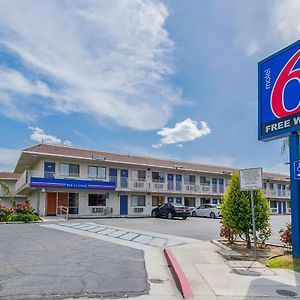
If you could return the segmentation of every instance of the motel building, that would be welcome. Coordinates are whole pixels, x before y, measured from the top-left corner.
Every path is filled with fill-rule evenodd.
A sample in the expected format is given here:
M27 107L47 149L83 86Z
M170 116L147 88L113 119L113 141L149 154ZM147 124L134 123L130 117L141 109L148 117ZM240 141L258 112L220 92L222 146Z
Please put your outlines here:
M10 185L13 193L17 195L17 204L29 199L31 204L41 216L51 216L60 214L63 210L68 209L69 217L86 216L150 216L152 208L164 203L181 203L190 207L196 207L205 203L219 204L229 184L230 176L237 169L193 163L173 161L165 159L119 154L46 144L40 144L23 150L17 162L13 173L0 173L0 179ZM286 175L269 173L264 173L264 191L269 201L271 214L284 214L290 212L290 200L289 181ZM0 205L10 205L10 201L0 193Z

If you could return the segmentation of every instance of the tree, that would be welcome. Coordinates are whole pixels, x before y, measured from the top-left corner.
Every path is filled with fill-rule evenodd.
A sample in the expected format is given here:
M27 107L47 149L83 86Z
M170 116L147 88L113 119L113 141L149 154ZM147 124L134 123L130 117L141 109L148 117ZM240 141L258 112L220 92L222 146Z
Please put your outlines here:
M240 190L239 181L239 176L238 171L232 174L229 186L223 198L223 201L221 206L222 220L225 227L229 229L239 233L241 236L244 235L248 248L251 248L251 238L253 234L252 229L251 199L250 192L242 191ZM269 211L269 206L267 200L262 191L254 191L254 196L255 218L256 228L257 232L264 230L270 226L269 221L270 212Z
M12 207L15 207L16 205L15 195L11 192L9 185L8 185L2 181L0 181L0 189L2 192L3 197L8 197L11 203Z

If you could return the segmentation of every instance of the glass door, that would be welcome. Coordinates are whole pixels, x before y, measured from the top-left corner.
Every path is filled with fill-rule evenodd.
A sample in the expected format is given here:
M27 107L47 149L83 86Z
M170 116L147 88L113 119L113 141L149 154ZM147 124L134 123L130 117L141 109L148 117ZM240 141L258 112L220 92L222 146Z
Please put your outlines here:
M69 193L69 214L78 214L79 200L79 194L77 193Z

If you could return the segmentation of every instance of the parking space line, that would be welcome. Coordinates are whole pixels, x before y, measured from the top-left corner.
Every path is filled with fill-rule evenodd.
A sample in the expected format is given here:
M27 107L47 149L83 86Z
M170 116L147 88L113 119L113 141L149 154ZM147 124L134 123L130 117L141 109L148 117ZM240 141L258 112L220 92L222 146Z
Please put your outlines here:
M165 237L158 236L130 231L126 231L118 228L118 229L113 228L104 226L99 224L99 225L94 223L82 224L81 223L71 224L59 223L57 225L74 229L98 234L102 236L106 236L126 241L137 243L143 245L157 248L161 248L186 244L185 242L169 239ZM120 232L120 235L117 233ZM99 230L96 229L99 228Z

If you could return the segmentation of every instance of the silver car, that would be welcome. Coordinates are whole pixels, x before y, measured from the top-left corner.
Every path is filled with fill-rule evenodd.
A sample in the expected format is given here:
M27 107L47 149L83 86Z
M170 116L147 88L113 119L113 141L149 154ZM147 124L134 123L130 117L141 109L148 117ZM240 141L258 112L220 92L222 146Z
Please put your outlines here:
M191 213L192 216L195 217L197 216L202 217L218 218L221 217L221 213L219 207L219 206L212 204L203 204L198 207L193 209Z

